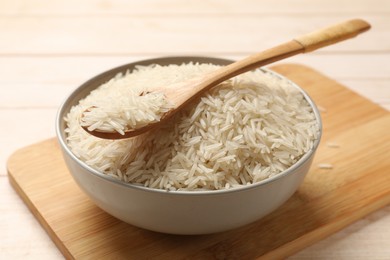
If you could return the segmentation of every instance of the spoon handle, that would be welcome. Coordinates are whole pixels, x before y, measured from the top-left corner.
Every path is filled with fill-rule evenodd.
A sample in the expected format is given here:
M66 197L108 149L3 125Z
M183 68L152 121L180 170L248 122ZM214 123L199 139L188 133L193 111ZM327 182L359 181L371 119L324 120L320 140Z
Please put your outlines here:
M244 59L220 68L204 76L187 81L183 83L179 83L166 86L162 89L157 89L154 91L163 91L165 95L175 106L175 108L167 112L160 121L152 123L143 127L126 131L124 135L114 132L107 132L91 131L90 133L98 137L109 139L120 139L132 137L138 135L155 128L173 115L191 101L200 96L206 91L224 81L240 74L288 57L301 53L309 52L353 37L368 30L371 26L365 21L358 19L354 19L319 30L296 38L280 45L250 56Z
M360 19L354 19L321 29L315 31L298 37L290 41L256 54L250 56L240 61L231 64L225 67L230 73L225 77L230 78L235 74L238 75L242 73L271 63L289 57L296 55L296 54L309 52L357 36L357 35L370 29L370 24Z
M370 24L360 19L355 19L347 21L322 29L313 32L296 38L290 41L256 54L250 56L244 59L221 68L205 76L201 79L196 79L188 82L187 86L176 87L166 92L167 97L174 101L180 108L212 87L230 78L251 70L295 55L301 53L309 52L353 37L371 28Z
M369 30L371 26L366 21L359 19L354 19L348 21L325 28L296 38L294 40L300 43L303 47L305 52L310 52L323 47L334 44L341 41L357 36L359 34Z

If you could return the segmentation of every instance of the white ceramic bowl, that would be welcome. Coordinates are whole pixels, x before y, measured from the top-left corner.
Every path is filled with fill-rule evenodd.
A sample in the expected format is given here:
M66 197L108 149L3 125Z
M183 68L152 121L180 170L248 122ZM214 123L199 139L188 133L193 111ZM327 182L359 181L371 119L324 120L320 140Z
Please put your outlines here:
M117 180L93 169L76 157L66 144L65 123L63 119L71 107L75 105L92 90L118 73L131 69L136 65L146 65L155 63L164 65L171 64L179 64L192 61L224 65L233 62L229 60L205 57L166 57L141 61L125 65L105 72L91 79L76 89L66 100L58 111L56 122L56 131L66 164L75 181L96 205L113 216L126 222L139 227L159 232L175 234L204 234L224 231L236 228L253 222L270 213L284 203L297 189L308 171L319 143L320 138L316 141L312 150L306 154L295 164L287 170L273 177L251 185L227 190L211 191L169 191L147 188L124 183ZM320 135L321 137L322 124L318 110L309 96L295 84L291 83L301 90L306 99L312 107L320 127ZM275 73L267 71L277 77L283 77Z

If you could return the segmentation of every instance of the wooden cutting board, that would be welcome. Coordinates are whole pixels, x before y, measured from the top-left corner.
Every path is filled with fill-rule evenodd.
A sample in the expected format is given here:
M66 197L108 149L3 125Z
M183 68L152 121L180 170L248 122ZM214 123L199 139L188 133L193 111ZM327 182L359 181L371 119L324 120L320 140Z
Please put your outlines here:
M211 258L224 259L245 259L259 257L275 259L286 257L341 229L347 225L390 203L390 116L388 112L330 79L309 68L300 65L286 64L276 66L273 69L288 77L306 89L323 111L324 135L312 167L304 182L296 193L279 209L257 222L235 230L212 235L190 236L169 235L143 230L120 221L102 211L89 200L76 185L65 167L57 142L54 138L26 147L14 153L8 161L9 181L62 252L68 258L100 258L131 259L152 258L167 259L186 258L207 259ZM322 169L318 164L331 164L333 169Z

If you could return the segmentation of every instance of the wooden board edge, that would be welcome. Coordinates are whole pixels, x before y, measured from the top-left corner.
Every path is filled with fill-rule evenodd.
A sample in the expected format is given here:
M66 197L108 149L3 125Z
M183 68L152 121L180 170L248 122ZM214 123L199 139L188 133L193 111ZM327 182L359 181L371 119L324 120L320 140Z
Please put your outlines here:
M13 158L17 157L21 153L22 153L26 150L31 149L31 147L38 146L43 143L50 142L54 140L54 138L50 138L43 141L41 141L19 149L14 152L10 156L7 160L6 166L7 170L7 174L10 184L26 205L32 214L38 221L43 228L66 259L74 259L73 255L70 252L66 247L64 243L62 243L60 238L56 234L49 224L47 223L45 219L36 208L33 202L29 198L23 189L17 181L17 176L13 175L11 167L12 167L12 162Z
M256 259L284 259L295 254L308 247L315 244L324 239L330 236L352 224L373 213L380 209L390 205L390 191L382 199L377 201L373 206L363 208L359 211L355 211L356 215L349 214L340 216L337 220L326 225L320 227L315 230L301 236L294 240L287 243L280 247L275 249L271 252L261 256Z

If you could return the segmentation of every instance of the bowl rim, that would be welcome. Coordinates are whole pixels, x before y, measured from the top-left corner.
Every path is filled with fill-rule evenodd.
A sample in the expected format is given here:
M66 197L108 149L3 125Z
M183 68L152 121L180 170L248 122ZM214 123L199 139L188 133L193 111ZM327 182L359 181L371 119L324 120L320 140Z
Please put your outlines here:
M214 195L245 191L259 187L278 180L292 173L306 163L315 153L319 145L322 136L323 128L320 112L315 103L305 90L288 78L268 68L261 67L259 69L266 73L286 81L291 85L300 91L313 110L317 122L319 127L319 132L318 137L314 142L312 148L308 151L295 163L287 169L273 176L255 183L226 189L214 190L179 190L173 191L147 187L131 183L127 183L113 177L105 174L95 169L88 165L80 159L71 151L66 142L66 138L63 127L64 123L64 117L69 111L71 107L67 108L69 103L75 103L72 98L92 82L99 78L109 75L119 71L125 71L130 67L137 65L144 65L162 62L178 60L182 60L192 61L196 63L202 60L219 65L218 62L226 64L234 62L233 60L208 56L165 56L161 57L140 60L129 63L104 71L89 79L74 89L65 99L61 104L57 112L55 122L55 131L57 139L62 149L73 161L79 165L90 174L117 185L127 188L148 192L163 194L194 196ZM69 172L73 175L78 173L71 173L69 168Z

